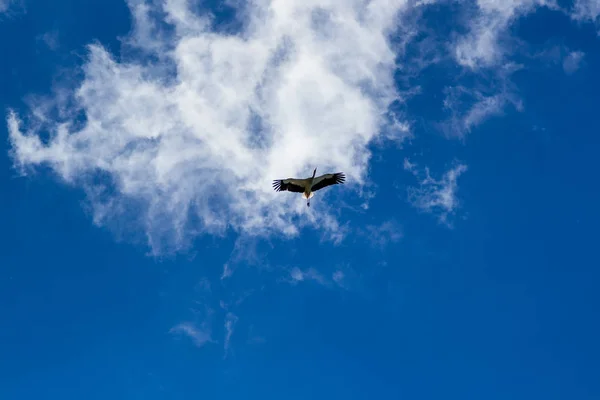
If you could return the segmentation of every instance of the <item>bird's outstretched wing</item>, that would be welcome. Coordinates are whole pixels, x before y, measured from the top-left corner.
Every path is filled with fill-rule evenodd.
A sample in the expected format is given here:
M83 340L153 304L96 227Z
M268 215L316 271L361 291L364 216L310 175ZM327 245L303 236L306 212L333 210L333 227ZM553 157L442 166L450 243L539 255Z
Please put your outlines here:
M289 178L282 180L273 180L273 187L276 192L282 191L286 191L295 192L301 193L305 191L305 188L300 184L299 180Z
M344 173L340 172L341 173L327 174L316 177L313 183L312 191L316 191L330 185L339 184L343 184L345 181L345 177Z

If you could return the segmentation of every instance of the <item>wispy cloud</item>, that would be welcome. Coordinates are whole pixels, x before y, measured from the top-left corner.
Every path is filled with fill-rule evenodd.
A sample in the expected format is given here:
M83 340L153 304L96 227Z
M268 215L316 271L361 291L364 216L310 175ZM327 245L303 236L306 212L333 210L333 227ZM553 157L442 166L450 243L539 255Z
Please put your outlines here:
M571 51L564 59L562 65L565 72L570 75L577 71L582 65L585 54L581 51Z
M201 327L197 327L194 323L190 322L183 322L171 328L169 332L173 334L182 334L190 338L196 346L200 347L204 346L207 342L213 342L211 335L210 330L204 323Z
M266 342L266 340L264 336L259 335L255 333L255 329L254 325L250 325L248 334L248 338L247 343L252 344L262 344Z
M511 38L508 29L512 22L522 16L534 11L539 7L543 6L551 8L557 8L556 2L552 0L477 0L474 14L469 18L468 34L459 37L455 45L455 56L459 64L472 69L476 69L484 67L489 67L503 63L505 53L510 47Z
M282 268L286 271L286 275L282 276L277 279L277 283L284 283L293 286L312 284L327 289L339 289L350 290L355 288L360 281L360 277L356 276L356 272L352 268L347 265L340 265L332 269L328 268L320 268L310 267L302 268L298 267L286 268Z
M397 243L402 239L403 235L401 226L394 220L389 220L377 225L367 225L363 231L361 231L361 235L367 238L367 239L372 246L382 249L391 243Z
M341 286L343 285L343 280L344 282L345 275L343 272L343 271L338 270L333 273L332 278L335 283Z
M508 97L505 93L486 94L460 86L447 88L444 103L444 109L448 111L450 115L449 119L442 123L443 130L448 137L463 137L473 129L478 126L491 117L501 115L504 107L508 101Z
M576 20L583 21L589 20L593 22L597 21L600 16L600 1L596 0L575 0L571 12L571 17Z
M202 295L210 295L212 291L211 286L211 284L208 278L203 278L196 284L195 288L198 293Z
M559 44L547 48L539 52L532 55L532 58L540 60L550 65L560 66L566 74L570 75L574 73L582 67L584 63L585 55L584 51L570 49L570 48L563 44Z
M448 217L455 212L459 205L457 194L458 190L458 179L460 175L467 171L467 166L463 164L459 163L444 173L442 177L437 180L431 177L429 169L427 166L422 170L418 170L417 164L412 164L409 160L405 160L405 169L411 172L419 181L418 187L408 187L408 200L416 208L425 212L437 215L440 222L445 224L451 227L451 222Z
M60 33L56 30L52 30L40 35L35 39L39 41L40 41L51 50L54 51L58 49L60 45L59 34Z
M326 285L329 283L327 280L319 271L312 267L305 270L304 271L297 267L293 267L290 271L290 279L287 281L293 284L297 284L298 282L307 281L314 281L322 285Z
M223 267L223 271L220 279L222 280L225 279L229 278L232 274L233 273L227 262Z
M266 244L263 242L260 243L256 238L248 236L241 236L236 239L233 249L227 262L223 265L223 269L220 280L224 280L229 279L240 265L248 266L252 266L260 268L264 267L266 256L265 252L260 248L259 244Z
M0 13L7 11L9 7L12 0L0 0Z
M451 118L439 126L450 137L464 138L467 133L491 117L502 115L510 105L520 112L524 107L511 83L511 75L523 67L513 61L513 56L522 50L523 44L518 38L514 37L511 27L517 20L536 11L543 6L555 10L560 10L555 0L476 0L473 8L467 14L466 22L467 33L457 35L451 46L456 62L463 67L466 73L476 77L487 83L469 86L455 85L447 88L444 108L450 112Z
M188 245L194 236L205 233L221 235L231 228L253 235L267 235L275 232L292 237L304 223L316 223L314 215L297 220L307 209L297 196L282 196L273 192L269 183L272 179L306 175L317 165L321 171L340 170L348 175L348 190L361 184L367 171L370 142L381 134L380 127L386 125L387 106L398 97L394 84L395 55L388 40L406 3L402 1L338 2L314 3L298 0L247 3L239 10L243 25L236 35L211 30L210 17L195 13L185 1L145 2L128 0L134 19L134 31L126 42L155 57L124 58L119 62L99 44L89 44L87 61L83 66L83 80L63 103L54 99L36 102L27 121L12 111L7 116L14 163L25 172L38 165L47 164L66 182L84 189L92 206L95 223L117 229L116 218L125 217L145 230L148 242L155 253L175 251ZM338 226L332 214L324 229L339 239ZM406 127L397 119L390 125L403 135ZM48 132L50 140L46 143L40 138ZM325 202L318 204L327 215ZM162 29L166 23L175 30Z
M21 16L27 12L27 2L24 0L0 0L0 22L8 18L13 18Z

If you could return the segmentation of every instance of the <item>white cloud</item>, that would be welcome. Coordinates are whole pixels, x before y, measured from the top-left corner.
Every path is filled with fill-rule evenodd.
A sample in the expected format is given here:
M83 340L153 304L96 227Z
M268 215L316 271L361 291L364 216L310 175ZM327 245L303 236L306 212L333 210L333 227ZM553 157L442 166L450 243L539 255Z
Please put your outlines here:
M315 166L321 171L344 171L349 177L343 191L362 185L370 156L368 145L381 134L379 128L389 123L385 117L388 106L398 95L394 87L395 56L386 37L396 26L405 1L355 1L258 0L245 4L243 30L236 36L209 30L209 19L195 14L184 0L162 1L165 21L156 20L158 3L128 0L134 19L133 33L126 42L156 56L117 60L98 44L90 45L82 83L63 101L38 101L26 119L12 111L7 115L14 161L24 172L43 164L49 165L65 182L84 189L92 206L95 223L117 229L116 218L124 216L145 229L149 245L156 254L183 248L198 234L223 234L230 228L252 235L278 233L293 236L304 223L316 224L316 215L309 212L299 196L272 192L271 179L308 175ZM333 214L327 214L327 191L322 191L310 210L319 208L319 218L327 221L324 228L334 239L339 239L339 226ZM391 124L404 136L408 125L396 120ZM166 22L175 28L174 34L158 28ZM40 139L46 132L51 135L48 144Z
M459 176L463 173L467 171L467 166L463 164L458 163L444 174L441 179L437 180L431 177L429 169L426 166L422 172L418 171L416 164L405 161L405 169L411 172L419 179L419 183L418 187L410 187L408 190L408 199L411 204L418 209L428 213L437 214L440 222L450 226L449 215L453 214L460 204L457 197L458 186L457 181Z
M394 0L351 1L257 0L238 4L239 30L233 34L214 26L212 16L199 13L187 0L126 0L134 20L118 60L98 43L89 45L81 81L59 90L55 97L32 101L30 113L9 111L7 118L12 154L16 166L27 174L46 164L65 182L86 191L95 223L120 233L124 226L131 232L141 231L155 255L187 248L196 236L206 234L223 235L232 229L247 237L275 234L294 236L305 226L317 227L326 240L341 241L349 230L339 222L339 210L328 205L327 197L352 190L359 194L365 209L376 185L369 186L367 178L371 145L388 138L402 143L412 136L412 122L400 110L408 98L421 93L418 85L398 90L393 79L396 71L414 78L423 68L451 56L465 69L449 80L443 106L451 117L438 125L450 136L462 136L493 116L502 114L507 105L522 108L508 78L518 67L506 58L511 46L510 24L542 6L557 8L553 0L477 0L460 4L467 13L467 33L440 46L436 39L425 40L417 55L403 57L408 43L433 27L422 28L420 12L407 13L434 1ZM271 179L309 175L315 166L321 171L344 171L348 178L345 186L319 192L310 210L297 194L273 192ZM581 15L596 16L596 2L578 1L574 9ZM566 73L579 67L583 55L576 52L563 61ZM221 279L229 278L236 268L233 258L225 264ZM398 28L406 37L389 39ZM402 27L404 15L411 21Z
M196 346L200 347L209 342L213 342L210 331L204 324L201 328L196 327L193 323L189 322L183 322L171 328L169 332L173 334L183 334L189 337L193 342Z

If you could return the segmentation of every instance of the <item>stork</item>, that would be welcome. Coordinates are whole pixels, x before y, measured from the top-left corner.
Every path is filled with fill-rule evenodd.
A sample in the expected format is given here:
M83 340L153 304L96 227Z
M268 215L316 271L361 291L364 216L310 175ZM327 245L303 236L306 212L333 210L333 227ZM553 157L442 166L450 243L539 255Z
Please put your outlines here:
M310 207L310 200L313 196L315 191L334 184L343 184L345 180L345 176L342 172L330 174L326 174L316 177L315 177L317 169L315 167L312 177L301 179L293 178L274 180L273 183L274 190L278 192L283 191L288 191L292 192L303 193L303 198L307 199L307 206Z

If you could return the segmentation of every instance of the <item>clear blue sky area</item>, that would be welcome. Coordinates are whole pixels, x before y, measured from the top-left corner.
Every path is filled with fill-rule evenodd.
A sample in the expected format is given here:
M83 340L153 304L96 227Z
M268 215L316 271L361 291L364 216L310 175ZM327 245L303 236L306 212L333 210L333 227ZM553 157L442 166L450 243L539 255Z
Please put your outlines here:
M558 2L563 9L533 8L514 11L506 21L474 2L441 2L419 8L410 1L404 16L393 24L389 48L396 54L393 86L407 101L390 104L399 121L408 121L411 137L366 143L371 158L363 162L330 149L340 167L359 166L369 184L362 197L350 174L345 184L316 193L309 210L299 194L282 193L272 198L285 211L284 200L316 215L316 224L299 227L298 236L288 238L274 227L266 236L249 234L236 224L249 215L228 208L238 197L216 198L223 207L222 218L233 223L219 234L206 229L191 216L182 228L190 242L170 253L153 253L148 239L154 232L139 220L142 214L112 212L105 221L94 223L99 205L90 200L89 189L97 183L74 168L75 181L66 183L61 167L81 154L78 149L55 153L59 158L16 142L9 132L9 113L14 110L24 122L35 125L30 118L36 96L75 92L85 78L78 68L90 61L87 46L96 42L123 64L148 57L123 46L132 37L132 13L124 0L0 1L0 400L52 399L600 399L599 147L600 39L597 1ZM244 34L246 15L216 1L188 7L194 17L213 11L212 25L205 29L217 35ZM455 57L461 38L471 38L471 60L493 51L500 56L472 68ZM326 208L339 225L341 241L329 241L322 225ZM502 20L492 39L478 42L473 35ZM151 14L163 32L172 33L167 17L159 12ZM588 18L573 18L577 4L589 5ZM124 136L93 133L104 144ZM172 227L160 232L159 239L174 235ZM205 169L219 175L220 163ZM263 197L247 198L259 208ZM124 195L112 187L111 199ZM15 148L28 157L14 157Z

